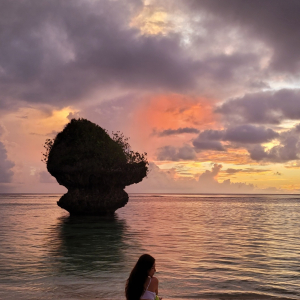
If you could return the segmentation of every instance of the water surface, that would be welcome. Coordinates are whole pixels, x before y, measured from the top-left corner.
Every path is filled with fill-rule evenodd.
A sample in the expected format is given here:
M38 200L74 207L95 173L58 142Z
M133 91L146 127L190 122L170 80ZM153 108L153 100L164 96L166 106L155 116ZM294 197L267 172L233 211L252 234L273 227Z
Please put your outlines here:
M124 299L124 285L130 271L139 256L147 252L156 258L157 274L160 282L159 293L166 299L300 299L300 267L299 263L300 251L300 195L238 195L234 196L222 195L130 195L129 203L123 208L118 210L114 218L110 219L96 218L74 218L55 204L61 195L41 195L7 194L0 197L0 299Z

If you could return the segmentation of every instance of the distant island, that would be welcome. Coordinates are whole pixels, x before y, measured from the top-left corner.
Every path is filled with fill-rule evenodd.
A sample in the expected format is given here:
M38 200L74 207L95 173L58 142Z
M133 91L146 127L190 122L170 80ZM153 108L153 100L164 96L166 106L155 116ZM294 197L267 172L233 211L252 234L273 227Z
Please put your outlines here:
M146 153L141 154L131 150L128 140L124 135L119 132L113 134L112 139L103 128L85 119L72 119L65 127L62 132L58 133L54 140L47 139L45 143L46 152L43 159L47 165L47 169L52 176L54 176L59 184L64 186L68 189L67 193L63 195L57 203L60 207L66 210L72 215L95 215L100 216L109 215L113 215L116 210L126 205L128 201L128 195L124 190L125 186L140 182L147 175L148 167L148 162L146 157Z

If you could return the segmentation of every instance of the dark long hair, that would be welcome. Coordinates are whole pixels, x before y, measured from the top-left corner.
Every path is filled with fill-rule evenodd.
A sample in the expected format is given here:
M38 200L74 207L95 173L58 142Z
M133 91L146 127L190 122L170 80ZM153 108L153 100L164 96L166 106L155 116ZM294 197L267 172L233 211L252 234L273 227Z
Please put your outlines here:
M144 292L144 285L148 276L148 273L153 266L155 262L155 260L152 256L148 254L141 255L137 262L130 274L128 279L127 280L125 288L125 292L126 298L128 300L140 300L140 298Z

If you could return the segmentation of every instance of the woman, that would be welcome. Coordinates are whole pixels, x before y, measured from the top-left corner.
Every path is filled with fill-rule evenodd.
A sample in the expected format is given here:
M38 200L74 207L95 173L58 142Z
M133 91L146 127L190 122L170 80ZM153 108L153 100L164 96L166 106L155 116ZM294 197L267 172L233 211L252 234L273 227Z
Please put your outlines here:
M131 272L129 277L126 283L125 290L126 300L151 300L158 299L162 300L163 299L157 296L158 292L158 279L152 275L156 272L155 265L155 259L151 256L147 254L143 254L138 260L135 266Z

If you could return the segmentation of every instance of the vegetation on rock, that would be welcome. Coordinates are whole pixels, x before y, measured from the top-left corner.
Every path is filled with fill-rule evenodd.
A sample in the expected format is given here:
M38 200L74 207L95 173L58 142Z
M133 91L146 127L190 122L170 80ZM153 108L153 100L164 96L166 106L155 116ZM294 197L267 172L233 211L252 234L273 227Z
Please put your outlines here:
M127 186L141 181L147 175L148 169L147 153L142 154L132 151L127 138L120 132L113 133L112 139L103 128L85 119L72 119L65 127L62 132L58 133L54 140L47 139L44 146L45 150L42 160L47 164L47 168L50 174L55 177L59 184L63 185L68 189L68 193L63 196L58 203L58 205L74 214L102 215L114 213L115 210L125 205L128 200L128 195L123 189Z
M131 164L143 162L148 169L147 153L141 153L132 151L127 138L119 131L113 133L111 139L106 130L95 124L85 119L81 118L82 119L72 119L70 123L67 124L62 132L58 133L55 139L47 139L44 144L45 152L41 154L43 155L42 161L48 164L48 161L53 162L54 151L51 151L53 147L58 148L63 143L65 148L64 151L64 155L56 162L62 165L74 165L82 160L91 159L99 166L106 168L127 164Z

